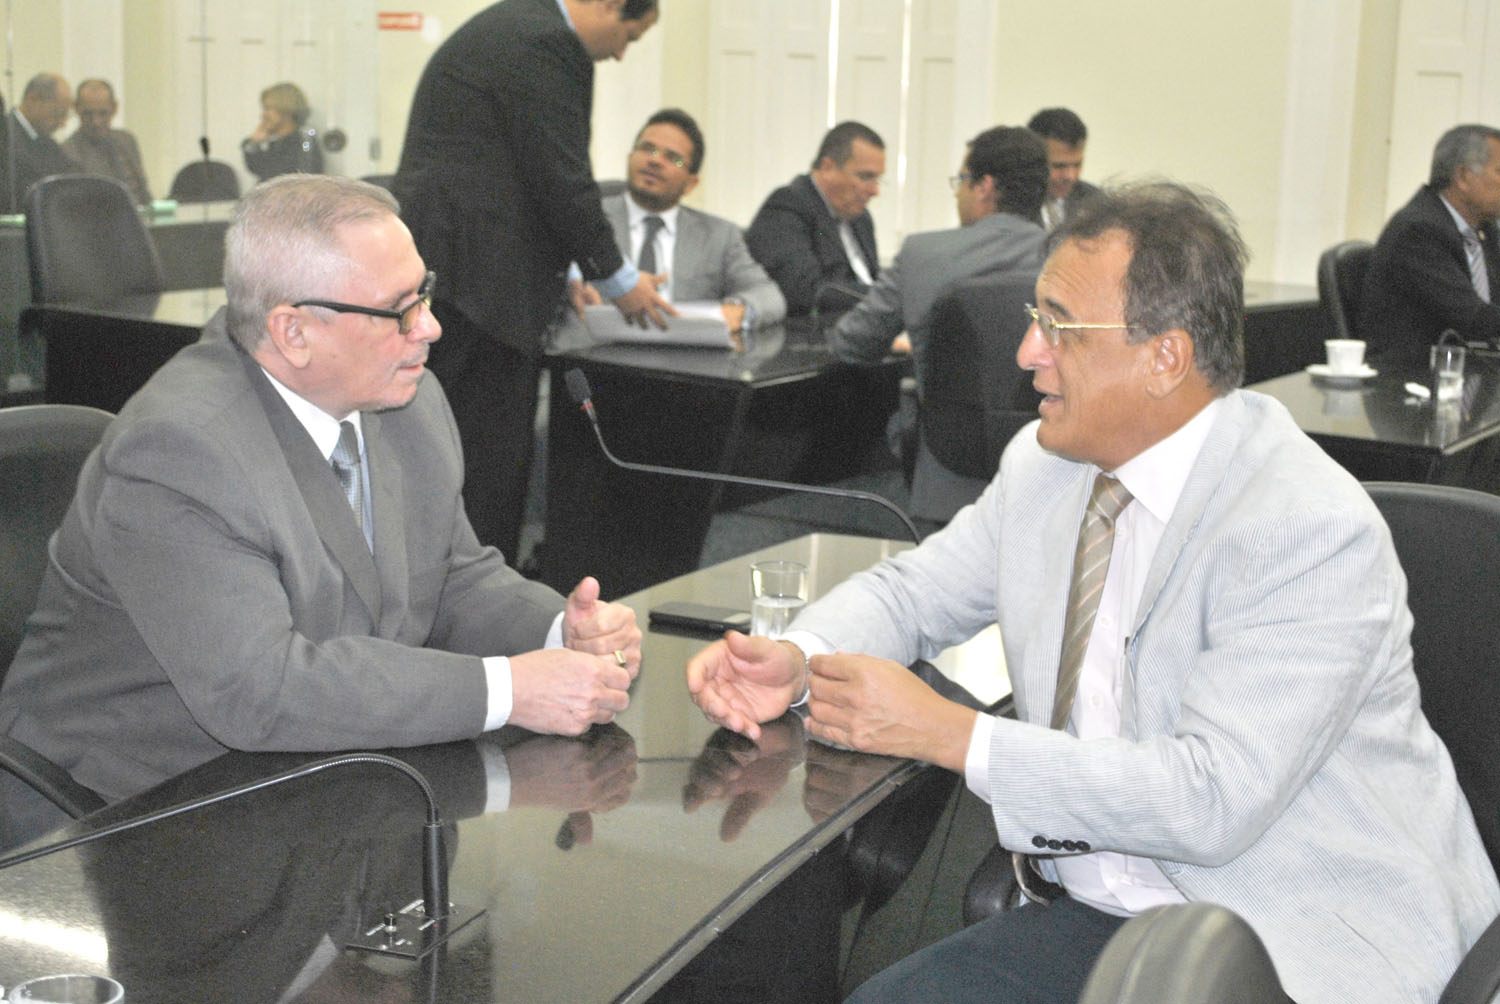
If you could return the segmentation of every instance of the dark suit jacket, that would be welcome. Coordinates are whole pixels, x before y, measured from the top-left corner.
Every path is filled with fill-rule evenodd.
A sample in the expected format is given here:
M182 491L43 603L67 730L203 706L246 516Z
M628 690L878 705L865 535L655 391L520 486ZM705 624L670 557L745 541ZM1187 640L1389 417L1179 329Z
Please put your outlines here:
M751 253L779 286L786 300L788 316L808 315L816 308L842 310L853 306L868 289L853 273L839 235L838 220L833 216L808 175L800 175L772 193L758 211L745 237ZM867 211L851 222L855 238L867 261L871 277L878 277L879 265L873 221ZM849 295L839 295L836 286L850 290Z
M1373 250L1356 321L1373 358L1405 360L1427 365L1429 348L1446 329L1452 329L1465 339L1500 343L1500 307L1482 301L1473 288L1462 236L1436 190L1424 185L1388 222ZM1492 222L1481 230L1492 297L1500 295L1500 226Z
M457 432L438 381L424 378L410 405L363 416L376 543L372 555L329 464L252 359L228 341L221 311L200 341L177 354L129 401L84 465L74 501L53 541L36 611L0 694L0 725L108 798L120 798L231 750L337 750L423 744L477 736L483 729L488 695L480 655L509 655L541 647L564 600L549 588L521 579L492 548L480 548L460 505L462 470Z
M39 134L33 138L15 118L20 112L12 111L5 119L9 151L0 150L0 154L14 157L13 185L7 185L0 199L10 212L19 212L26 192L35 182L50 175L81 172L81 167L50 137ZM0 168L1 175L6 168Z
M298 129L286 135L262 144L253 142L248 138L242 141L241 147L243 159L247 169L261 181L292 172L322 173L323 165L321 149L315 137L308 137L306 129ZM308 142L305 150L303 146L305 138Z
M567 26L555 0L505 0L480 12L452 34L434 54L419 80L393 190L423 258L440 276L436 294L499 340L527 354L540 353L543 333L560 305L568 263L576 260L588 280L610 276L623 264L593 178L588 152L594 67L576 34Z

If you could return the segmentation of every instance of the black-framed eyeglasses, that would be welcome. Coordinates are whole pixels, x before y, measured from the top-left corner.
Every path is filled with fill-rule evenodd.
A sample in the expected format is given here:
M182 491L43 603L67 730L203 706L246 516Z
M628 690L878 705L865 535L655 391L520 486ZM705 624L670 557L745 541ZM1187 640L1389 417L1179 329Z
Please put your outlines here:
M1133 330L1133 326L1125 324L1060 322L1049 314L1041 312L1034 305L1026 304L1024 310L1031 321L1036 324L1046 340L1053 349L1060 345L1062 331L1070 330Z
M297 308L309 306L319 307L341 313L352 313L398 320L398 333L404 335L410 333L419 319L421 310L424 306L430 308L433 288L436 281L436 271L428 271L416 293L416 298L409 304L398 310L372 307L314 299L302 300L290 305Z
M659 147L648 141L641 141L636 145L635 150L649 157L659 155L669 163L680 169L687 169L688 163L685 157L670 150Z
M955 194L966 184L972 183L974 179L973 175L969 172L965 171L953 176L950 176L948 180L950 187Z

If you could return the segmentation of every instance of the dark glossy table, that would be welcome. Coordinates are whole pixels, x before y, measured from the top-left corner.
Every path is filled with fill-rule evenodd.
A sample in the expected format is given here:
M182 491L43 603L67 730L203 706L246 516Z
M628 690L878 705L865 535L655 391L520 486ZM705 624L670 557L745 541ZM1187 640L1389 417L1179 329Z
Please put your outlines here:
M1462 401L1440 405L1412 397L1403 387L1409 381L1430 385L1426 368L1373 362L1380 372L1368 381L1330 382L1300 371L1250 386L1283 402L1301 427L1343 466L1362 480L1388 480L1456 484L1495 492L1500 471L1495 468L1496 434L1500 432L1500 361L1493 354L1469 352Z
M84 404L117 413L127 399L164 363L181 348L198 340L203 325L226 302L222 286L131 297L109 304L72 303L29 306L22 315L23 330L37 334L44 354L42 397L48 403Z
M168 290L194 289L221 285L224 254L224 235L236 202L230 201L181 205L169 213L142 213L160 258ZM15 217L0 226L0 378L6 379L18 393L29 390L40 377L40 365L30 357L24 337L18 343L18 333L26 330L18 324L22 313L31 302L28 255L26 250L23 218Z
M1262 281L1246 281L1245 286L1245 316L1244 339L1247 384L1298 371L1325 358L1324 340L1334 337L1331 317L1320 306L1316 286Z
M473 742L395 752L429 776L450 821L451 899L489 911L422 963L342 949L346 934L419 895L415 831L423 818L413 785L393 772L364 766L326 773L0 872L0 984L51 972L106 972L125 983L128 1002L410 1001L481 1002L705 1001L834 1002L872 971L957 927L962 882L995 839L988 813L948 771L806 743L795 715L769 726L760 748L711 727L687 699L681 667L704 640L649 632L630 708L612 725L575 740L535 736L508 729ZM278 770L313 756L231 754L76 825L77 830ZM820 534L763 551L809 562L814 594L904 544ZM747 603L748 556L628 597L644 623L651 606L672 599ZM935 661L993 701L1009 692L990 633ZM510 772L509 810L485 811L485 763L500 758Z
M608 595L621 595L696 569L713 512L765 497L739 489L724 489L706 482L623 471L606 462L587 423L565 389L563 373L577 367L587 376L607 443L616 455L628 461L805 483L828 483L857 472L873 450L883 449L884 424L898 403L900 378L909 368L908 360L893 358L876 367L856 367L834 362L822 336L804 325L791 325L755 332L746 351L608 344L550 356L551 390L546 454L547 508L542 577L565 592L585 574L597 575ZM902 535L901 524L892 517L888 535Z

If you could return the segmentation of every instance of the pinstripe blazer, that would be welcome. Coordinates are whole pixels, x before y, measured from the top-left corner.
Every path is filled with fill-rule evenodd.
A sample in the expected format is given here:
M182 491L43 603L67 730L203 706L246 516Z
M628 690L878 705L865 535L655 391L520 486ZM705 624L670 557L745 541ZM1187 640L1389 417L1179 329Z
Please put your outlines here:
M1119 739L1084 742L1049 728L1074 541L1095 469L1044 452L1030 426L1013 439L985 496L920 548L854 578L808 609L798 623L840 648L911 662L999 621L1020 721L999 720L992 737L989 786L1000 844L1028 850L1035 835L1153 858L1188 900L1220 902L1244 916L1265 940L1288 994L1301 1004L1434 1001L1463 953L1500 909L1500 892L1446 750L1422 716L1412 662L1405 582L1387 528L1363 490L1300 432L1283 407L1265 396L1239 390L1229 395L1198 457L1152 564L1124 652L1126 691Z

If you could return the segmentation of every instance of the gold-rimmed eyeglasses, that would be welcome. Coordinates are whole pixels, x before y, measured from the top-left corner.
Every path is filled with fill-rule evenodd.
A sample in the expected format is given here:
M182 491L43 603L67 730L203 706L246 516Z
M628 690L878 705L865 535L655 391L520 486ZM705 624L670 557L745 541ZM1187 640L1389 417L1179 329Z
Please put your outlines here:
M409 304L399 309L378 308L316 299L306 299L290 305L294 307L314 306L342 313L352 313L398 320L398 332L403 335L410 333L419 318L421 309L425 306L430 308L433 288L436 281L436 272L428 271L416 292L416 298Z
M1132 330L1134 326L1126 324L1059 322L1049 314L1041 312L1034 305L1026 304L1024 310L1031 321L1035 323L1051 347L1056 348L1060 345L1061 333L1068 330Z

